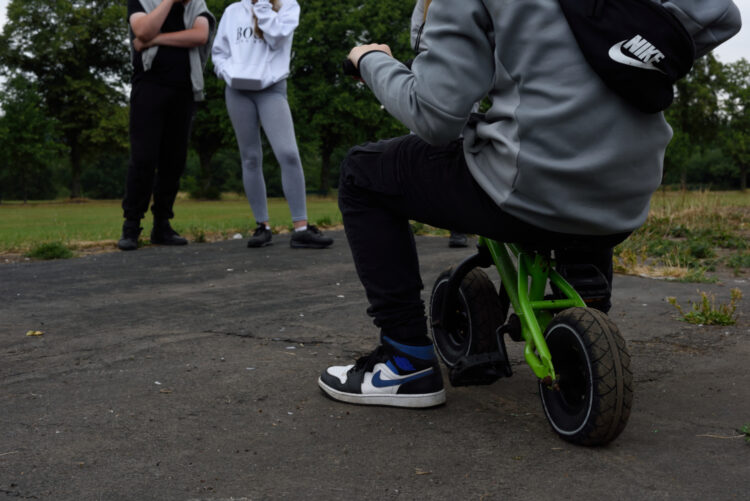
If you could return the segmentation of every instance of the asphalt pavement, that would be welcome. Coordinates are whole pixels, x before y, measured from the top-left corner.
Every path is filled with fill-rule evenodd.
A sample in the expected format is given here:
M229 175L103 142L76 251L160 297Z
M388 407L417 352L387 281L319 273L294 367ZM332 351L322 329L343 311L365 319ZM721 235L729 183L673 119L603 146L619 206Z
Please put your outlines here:
M241 240L98 254L67 260L0 264L0 498L59 500L461 499L744 500L750 496L750 446L738 430L750 422L750 335L748 279L727 276L719 284L690 284L616 275L612 317L629 344L635 383L635 401L629 424L620 437L608 446L589 448L571 445L558 438L545 421L534 376L524 363L520 344L509 345L514 375L490 386L447 388L447 404L436 409L416 410L344 405L326 398L317 386L317 376L328 365L348 363L374 347L378 333L365 313L366 302L342 231L332 231L334 247L322 250L290 249L287 235L274 235L274 246L249 250ZM744 291L738 324L729 327L699 326L682 322L664 297L675 296L683 305L699 299L698 290L715 293L717 302L727 302L733 286ZM427 297L437 274L469 254L473 249L449 249L445 238L419 236L417 240Z

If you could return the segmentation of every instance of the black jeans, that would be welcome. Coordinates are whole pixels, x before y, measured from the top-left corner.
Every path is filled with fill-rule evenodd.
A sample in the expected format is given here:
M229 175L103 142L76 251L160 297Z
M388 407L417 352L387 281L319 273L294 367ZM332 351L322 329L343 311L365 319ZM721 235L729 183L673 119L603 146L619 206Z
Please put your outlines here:
M126 190L122 205L125 218L129 220L140 220L146 213L150 199L153 193L153 203L151 210L156 220L165 220L174 217L172 209L179 187L179 180L185 168L191 124L195 106L191 89L163 86L146 80L133 85L130 102L130 161L126 182Z
M611 277L611 248L627 237L628 233L606 236L571 235L542 229L521 221L501 210L474 180L466 165L461 142L456 141L444 146L431 146L414 134L353 147L342 164L339 188L339 204L357 272L366 292L370 305L367 311L383 334L404 344L425 344L430 342L428 338L417 252L410 224L411 220L464 233L477 234L500 241L524 243L548 246L574 246L589 249L584 261L606 263L609 258L609 273Z

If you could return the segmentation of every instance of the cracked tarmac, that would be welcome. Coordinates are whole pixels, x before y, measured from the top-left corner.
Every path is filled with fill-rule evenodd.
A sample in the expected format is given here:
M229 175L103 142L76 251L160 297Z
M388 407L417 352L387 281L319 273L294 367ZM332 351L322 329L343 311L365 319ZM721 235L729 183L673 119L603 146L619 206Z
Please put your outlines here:
M327 365L349 363L375 346L377 334L365 312L366 302L342 231L334 231L335 245L327 250L290 250L287 235L278 235L270 247L248 250L241 240L178 247L146 247L134 252L114 252L61 261L0 264L0 497L59 500L422 499L746 499L750 488L750 446L737 430L750 422L750 324L747 317L750 288L746 279L727 277L720 284L687 284L618 275L615 279L614 307L610 314L629 344L634 374L635 402L628 427L614 443L600 448L575 447L557 438L545 420L533 375L524 364L521 345L509 343L514 376L486 387L447 388L448 404L433 410L411 410L343 405L325 398L316 385L317 376ZM727 302L732 286L743 290L739 324L729 327L698 326L680 322L665 296L676 296L682 304L699 299L698 289L715 293L718 302ZM438 274L470 253L472 249L448 249L446 238L417 237L426 298ZM25 336L30 329L44 332L42 336Z

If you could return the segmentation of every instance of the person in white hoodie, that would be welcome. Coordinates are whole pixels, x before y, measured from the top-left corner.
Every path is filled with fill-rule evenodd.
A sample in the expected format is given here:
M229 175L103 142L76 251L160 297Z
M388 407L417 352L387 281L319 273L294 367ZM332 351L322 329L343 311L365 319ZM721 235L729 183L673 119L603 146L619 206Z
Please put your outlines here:
M230 5L223 14L212 50L212 58L216 74L226 82L225 98L228 112L234 128L241 156L243 182L246 194L258 226L248 242L248 247L262 247L271 243L272 233L269 224L266 190L262 167L262 152L260 130L262 126L281 168L282 186L291 212L294 229L290 242L292 248L326 248L334 242L331 238L323 235L319 229L307 222L304 174L296 142L292 117L287 98L286 80L289 74L293 34L299 22L300 8L296 0L242 0Z

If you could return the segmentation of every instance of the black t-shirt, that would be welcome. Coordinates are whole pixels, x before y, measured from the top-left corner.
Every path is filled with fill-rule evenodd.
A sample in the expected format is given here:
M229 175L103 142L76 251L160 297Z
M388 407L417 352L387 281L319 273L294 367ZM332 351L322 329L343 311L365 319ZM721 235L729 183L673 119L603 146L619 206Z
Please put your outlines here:
M140 81L147 81L156 82L163 85L187 88L191 87L189 55L189 49L167 46L159 46L157 54L149 71L144 71L141 52L135 52L132 82L134 84ZM182 3L174 3L161 29L162 34L186 30L184 20L184 7ZM128 24L133 13L146 11L138 0L128 0Z

